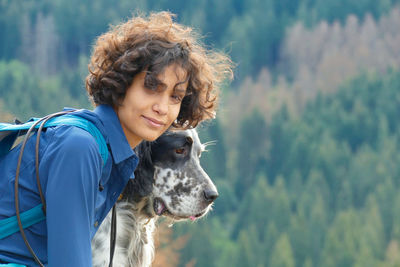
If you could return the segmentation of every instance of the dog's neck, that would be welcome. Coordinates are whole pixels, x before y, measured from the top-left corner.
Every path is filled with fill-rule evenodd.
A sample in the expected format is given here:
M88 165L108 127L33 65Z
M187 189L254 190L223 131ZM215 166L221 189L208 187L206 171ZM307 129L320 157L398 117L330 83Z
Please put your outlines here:
M144 200L138 203L134 202L128 202L123 200L116 203L117 211L117 243L113 263L114 266L129 266L146 267L150 266L154 256L154 252L153 233L155 229L155 224L157 217L149 218L143 211ZM109 236L111 225L111 218L110 213L103 222L92 242L92 246L96 246L96 243L101 244L101 248L96 247L96 254L93 258L93 267L108 266L110 246L109 245Z
M115 262L115 266L150 266L154 256L154 252L153 233L155 229L155 225L156 217L150 218L143 214L142 209L137 205L142 205L142 202L133 204L129 202L119 202L117 205L119 215L117 219L117 240L118 244L117 247L119 251L114 252L117 254L119 253L125 255L115 255L115 259L127 260L127 264Z

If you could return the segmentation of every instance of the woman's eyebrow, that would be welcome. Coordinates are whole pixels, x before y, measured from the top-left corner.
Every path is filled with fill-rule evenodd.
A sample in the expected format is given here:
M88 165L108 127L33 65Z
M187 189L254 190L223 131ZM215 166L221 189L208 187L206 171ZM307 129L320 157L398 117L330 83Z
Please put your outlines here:
M175 92L177 93L186 94L186 91L188 90L178 87L180 88L176 87L180 84L177 84L174 89Z
M175 94L186 95L187 91L187 89L185 88L181 88L183 87L179 85L181 85L184 83L178 83L174 86L173 91ZM166 90L168 86L164 83L163 82L159 82L157 88L162 91Z
M188 86L187 81L189 79L185 79L185 80L179 82L175 84L174 88L175 92L179 93L186 94L187 90L187 88L186 87ZM185 85L186 83L186 86Z
M185 85L183 89L181 85L183 85L187 83L189 79L189 77L187 77L183 80L179 81L175 84L173 88L174 92L185 94L187 90L186 86ZM161 90L165 90L169 87L168 86L163 80L159 79L158 79L157 83L157 87L161 89ZM177 78L179 78L178 75Z

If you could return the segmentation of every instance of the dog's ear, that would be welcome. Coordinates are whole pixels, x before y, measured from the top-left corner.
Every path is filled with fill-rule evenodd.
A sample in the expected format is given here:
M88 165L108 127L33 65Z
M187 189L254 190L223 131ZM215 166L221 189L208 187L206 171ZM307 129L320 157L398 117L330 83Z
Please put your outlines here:
M135 179L129 181L124 191L124 196L128 197L129 200L133 200L137 202L142 198L149 195L152 191L152 187L154 174L154 168L151 156L151 142L143 141L135 148L135 152L139 158L139 163L135 171Z

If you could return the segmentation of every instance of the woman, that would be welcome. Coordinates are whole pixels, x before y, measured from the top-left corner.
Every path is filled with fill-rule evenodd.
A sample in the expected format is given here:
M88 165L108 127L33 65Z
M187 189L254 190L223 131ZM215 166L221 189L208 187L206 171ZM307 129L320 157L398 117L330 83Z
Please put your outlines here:
M143 140L153 141L170 127L180 128L193 127L202 121L214 117L217 100L216 92L221 81L232 75L230 60L223 54L211 51L206 51L189 28L173 22L171 13L163 12L144 17L135 17L100 36L96 42L89 66L89 74L86 79L86 88L96 108L92 111L78 110L73 113L91 122L98 128L106 141L110 155L107 161L103 163L96 140L86 131L74 126L63 125L47 128L40 137L40 163L39 167L40 183L46 199L46 220L28 227L25 231L30 244L40 260L48 266L91 266L91 240L102 221L112 207L136 168L138 160L132 149ZM19 181L20 212L30 209L41 203L35 178L34 151L35 135L28 140L21 167ZM17 158L21 147L18 146L0 159L0 221L15 215L14 200L14 183ZM25 245L19 232L0 240L0 263L14 263L29 266L37 266Z

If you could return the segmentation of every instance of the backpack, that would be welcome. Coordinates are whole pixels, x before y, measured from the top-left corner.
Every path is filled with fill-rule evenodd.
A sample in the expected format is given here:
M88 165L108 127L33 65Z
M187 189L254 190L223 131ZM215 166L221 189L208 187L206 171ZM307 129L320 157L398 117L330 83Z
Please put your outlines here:
M51 114L42 118L34 118L23 124L19 123L14 124L4 123L0 123L0 157L8 153L11 149L19 136L25 135L24 140L21 145L21 149L17 166L15 181L15 193L18 197L18 186L19 170L23 152L27 141L34 129L38 129L37 148L40 140L40 134L43 128L51 127L59 125L69 125L78 127L86 131L92 135L99 147L99 151L103 161L103 167L108 159L108 150L107 145L103 136L97 127L89 121L79 116L70 114L73 110L69 110ZM45 219L46 207L44 196L39 188L39 192L42 203L27 211L20 213L18 205L20 205L16 196L16 215L12 217L0 220L0 239L4 238L19 231L20 231L29 250L37 263L41 266L43 266L30 246L27 240L23 229L39 222ZM36 177L40 189L40 183L38 171L38 151L36 151Z

